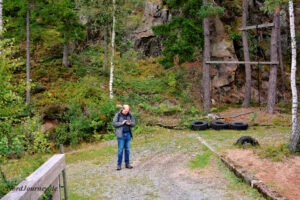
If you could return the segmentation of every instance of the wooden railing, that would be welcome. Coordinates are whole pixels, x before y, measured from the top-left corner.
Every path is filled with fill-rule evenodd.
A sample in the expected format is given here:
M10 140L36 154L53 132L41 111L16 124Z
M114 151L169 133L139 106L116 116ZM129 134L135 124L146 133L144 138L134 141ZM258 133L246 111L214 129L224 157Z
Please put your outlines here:
M63 175L64 191L65 199L68 200L67 193L66 183L65 170L66 165L65 162L65 154L55 154L47 161L18 185L0 200L36 200L49 188L52 192L52 196L53 200L57 200L61 199L60 180L60 175Z

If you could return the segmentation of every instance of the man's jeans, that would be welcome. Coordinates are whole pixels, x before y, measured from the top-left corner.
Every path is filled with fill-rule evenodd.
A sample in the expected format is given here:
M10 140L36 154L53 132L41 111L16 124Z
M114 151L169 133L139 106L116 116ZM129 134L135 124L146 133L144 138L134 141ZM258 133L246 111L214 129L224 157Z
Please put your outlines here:
M123 133L123 137L122 138L118 138L118 160L117 162L118 166L121 166L123 157L123 150L125 150L125 164L128 165L130 164L130 158L129 160L130 154L130 145L131 137L130 132L126 132L128 133Z

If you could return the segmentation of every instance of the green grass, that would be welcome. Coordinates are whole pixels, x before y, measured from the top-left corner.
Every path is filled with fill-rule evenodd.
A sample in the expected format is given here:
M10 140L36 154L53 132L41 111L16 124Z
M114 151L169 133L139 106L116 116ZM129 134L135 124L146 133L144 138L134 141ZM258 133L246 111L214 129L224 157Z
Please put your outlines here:
M109 157L117 153L117 150L115 146L109 145L100 145L98 146L89 148L71 153L67 153L66 156L66 161L68 164L75 163L81 161L93 161L97 160L97 162L96 163L101 161L102 163L107 162Z
M245 131L227 130L223 130L217 131L212 129L208 129L204 131L199 131L198 134L203 138L210 144L220 152L222 152L228 149L237 148L239 147L234 145L234 144L238 138L244 135L248 135L253 137L257 139L260 144L258 148L263 150L262 147L270 145L271 147L274 143L279 144L284 144L288 143L289 137L289 127L264 127L257 126L251 127Z
M189 164L190 168L194 169L197 168L203 168L207 166L211 158L211 157L213 154L211 151L206 148L202 154L195 155L197 156L189 162L191 163Z

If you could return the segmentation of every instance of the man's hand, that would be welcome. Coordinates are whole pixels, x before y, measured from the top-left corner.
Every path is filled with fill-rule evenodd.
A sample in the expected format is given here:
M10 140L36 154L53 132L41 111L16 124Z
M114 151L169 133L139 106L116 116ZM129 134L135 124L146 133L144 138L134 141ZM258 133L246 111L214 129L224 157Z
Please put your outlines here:
M131 125L131 121L130 120L126 120L126 124L129 125Z
M122 124L124 125L126 123L127 125L127 120L123 120Z

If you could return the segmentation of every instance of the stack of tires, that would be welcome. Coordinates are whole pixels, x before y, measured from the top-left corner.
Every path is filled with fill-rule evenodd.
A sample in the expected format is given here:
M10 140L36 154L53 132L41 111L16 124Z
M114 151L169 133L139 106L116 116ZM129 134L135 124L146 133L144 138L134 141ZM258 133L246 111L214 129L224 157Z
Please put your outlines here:
M230 123L222 121L214 121L210 123L210 126L206 121L202 120L197 120L193 122L192 121L191 128L194 130L205 130L209 128L210 127L213 129L218 130L226 129L239 130L247 130L248 128L248 124L245 122L234 122Z

